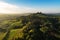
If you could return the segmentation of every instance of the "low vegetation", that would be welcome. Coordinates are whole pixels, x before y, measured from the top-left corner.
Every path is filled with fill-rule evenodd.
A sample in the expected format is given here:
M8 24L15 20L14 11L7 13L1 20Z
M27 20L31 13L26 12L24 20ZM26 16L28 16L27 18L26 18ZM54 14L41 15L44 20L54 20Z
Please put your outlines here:
M60 16L55 15L55 16L45 14L41 13L33 13L35 14L24 15L26 16L22 16L16 15L18 16L14 16L10 17L12 16L8 17L10 16L6 17L5 17L4 21L2 18L2 21L0 23L0 40L60 40Z

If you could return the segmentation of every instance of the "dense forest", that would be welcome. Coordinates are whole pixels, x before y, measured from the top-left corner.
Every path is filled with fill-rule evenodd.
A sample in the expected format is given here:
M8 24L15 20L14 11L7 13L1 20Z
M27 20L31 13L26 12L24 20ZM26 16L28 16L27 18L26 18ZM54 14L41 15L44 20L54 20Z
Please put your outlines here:
M25 15L27 14L23 15L4 15L6 16L2 15L5 17L0 17L0 40L60 40L60 16L56 15L52 15L48 14L50 15L42 13L40 12L41 13L38 12L36 13L31 14Z

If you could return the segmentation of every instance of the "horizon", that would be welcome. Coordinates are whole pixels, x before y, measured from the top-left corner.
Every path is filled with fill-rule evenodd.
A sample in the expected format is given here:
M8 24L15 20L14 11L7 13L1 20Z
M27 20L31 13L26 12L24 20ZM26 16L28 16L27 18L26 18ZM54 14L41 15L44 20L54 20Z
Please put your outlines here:
M22 14L33 14L38 13L36 12L34 13L0 13L0 15L12 15L10 14L14 15L15 14L15 15ZM45 13L41 12L44 14L60 14L60 13Z
M0 14L15 14L20 13L18 14L27 13L34 13L38 12L49 13L60 13L60 0L0 0Z

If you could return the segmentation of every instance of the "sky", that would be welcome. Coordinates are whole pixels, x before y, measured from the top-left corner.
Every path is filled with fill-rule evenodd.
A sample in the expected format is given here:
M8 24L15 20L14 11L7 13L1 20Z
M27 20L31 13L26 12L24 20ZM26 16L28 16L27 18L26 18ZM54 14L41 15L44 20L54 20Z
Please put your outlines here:
M50 13L60 13L60 0L0 0L0 13L10 14L15 13L33 13L37 12Z

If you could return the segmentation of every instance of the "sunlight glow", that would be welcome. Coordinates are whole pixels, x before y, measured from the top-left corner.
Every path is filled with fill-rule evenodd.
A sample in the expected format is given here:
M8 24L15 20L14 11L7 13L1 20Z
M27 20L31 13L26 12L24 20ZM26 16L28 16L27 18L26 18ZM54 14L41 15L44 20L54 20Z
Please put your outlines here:
M0 2L0 13L7 13L5 14L11 13L9 14L14 13L26 13L30 12L35 12L35 10L35 9L27 7L19 6L19 7L15 5L10 4L5 2ZM34 10L34 11L33 11L33 10Z
M36 8L28 7L20 5L19 6L12 4L2 1L0 1L0 14L3 13L3 14L7 14L18 13L30 13L41 12L39 11L46 13L52 13L56 12L54 13L60 12L60 8L55 8L51 7L53 8L41 7L43 8L39 7L41 8Z

